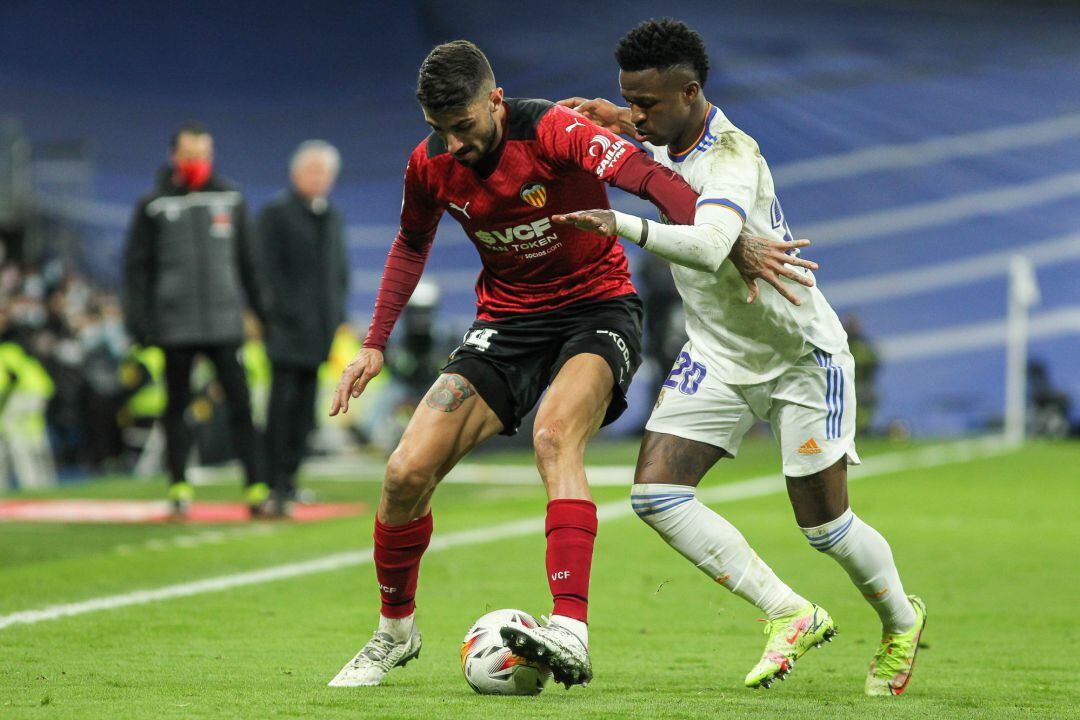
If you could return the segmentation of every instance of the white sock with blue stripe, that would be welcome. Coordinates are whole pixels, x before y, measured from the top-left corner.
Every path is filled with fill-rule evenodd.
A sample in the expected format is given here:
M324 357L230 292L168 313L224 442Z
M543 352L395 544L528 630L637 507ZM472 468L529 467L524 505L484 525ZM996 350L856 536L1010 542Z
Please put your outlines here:
M906 632L914 625L916 618L914 610L904 591L889 544L878 532L865 523L848 508L841 516L825 524L811 528L801 528L811 546L835 559L848 574L855 585L879 615L885 632L892 633Z
M798 611L809 602L794 592L757 556L737 529L723 518L696 499L695 488L683 485L661 484L639 484L632 487L631 499L635 512L670 545L711 578L760 609L770 620Z

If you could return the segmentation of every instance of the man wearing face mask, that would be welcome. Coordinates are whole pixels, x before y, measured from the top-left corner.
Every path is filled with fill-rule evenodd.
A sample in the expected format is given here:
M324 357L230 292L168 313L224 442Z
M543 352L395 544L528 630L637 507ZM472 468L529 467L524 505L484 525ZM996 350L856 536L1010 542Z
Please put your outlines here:
M295 476L304 454L307 437L313 426L318 368L327 359L335 331L344 319L344 304L348 286L348 269L344 249L342 216L328 199L340 166L340 155L334 146L318 139L303 142L293 155L290 165L291 188L270 202L260 213L255 229L268 292L266 334L267 352L274 368L267 428L267 442L274 501L273 510L277 516L287 516L296 492Z
M170 484L169 495L175 517L185 517L194 493L184 474L191 441L184 415L191 399L190 374L196 355L206 356L215 366L217 377L224 391L233 444L246 473L245 499L254 516L261 512L269 493L260 465L259 439L252 423L248 386L238 355L244 337L243 318L246 307L262 318L262 305L253 252L248 236L246 204L238 188L213 173L213 140L206 128L197 123L186 123L171 136L169 163L159 172L156 187L138 201L129 229L124 258L124 315L129 334L141 345L158 345L165 351L168 403L164 419Z

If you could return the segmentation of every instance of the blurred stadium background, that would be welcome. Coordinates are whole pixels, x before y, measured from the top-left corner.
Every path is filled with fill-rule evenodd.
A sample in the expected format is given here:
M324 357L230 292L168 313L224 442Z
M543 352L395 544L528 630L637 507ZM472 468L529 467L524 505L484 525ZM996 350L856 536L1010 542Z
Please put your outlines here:
M63 479L108 470L109 478L68 496L159 498L164 485L132 490L126 474L137 456L104 457L64 430L110 423L92 399L117 388L128 348L116 307L124 236L134 204L165 158L169 133L185 119L204 121L215 137L217 169L243 186L254 212L286 183L289 153L305 138L325 138L341 150L344 168L333 197L346 216L352 281L347 312L353 332L363 336L400 206L404 159L426 131L413 96L416 67L433 44L464 36L485 49L508 96L558 98L574 95L618 97L613 45L637 20L668 15L684 20L704 35L715 67L705 93L758 141L771 166L795 237L810 237L821 287L841 316L856 318L878 358L877 406L869 432L883 437L927 439L996 432L1004 426L1010 279L1033 275L1037 289L1027 325L1026 407L1028 435L1080 435L1080 10L1068 2L726 0L722 2L435 2L353 3L313 0L300 7L253 2L95 3L8 0L0 4L0 312L9 324L41 329L49 314L67 319L60 332L25 348L56 369L48 435ZM430 329L437 347L452 346L472 317L478 257L455 223L443 219L426 275L441 291ZM100 550L121 574L123 558L163 535L115 531L77 535L57 525L54 536L9 528L0 535L0 559L29 566ZM0 582L0 613L115 591L99 577L74 594L23 566ZM648 414L658 367L636 379L629 414L607 436L634 435ZM366 533L366 519L306 538L287 559ZM332 453L355 440L379 442L377 426L349 434L332 427L320 436L321 450ZM141 564L124 587L199 577L197 565L161 578ZM264 556L253 553L215 560L221 568L251 567ZM311 483L329 500L356 499L345 487ZM611 464L633 464L633 442L614 446ZM614 206L644 212L641 202L613 191ZM1075 481L1075 449L1055 467ZM373 602L367 584L349 580L356 593ZM31 589L1 597L22 578ZM12 645L33 659L33 641ZM70 387L83 394L76 404L64 402ZM87 543L78 553L58 537ZM264 542L258 533L227 542Z

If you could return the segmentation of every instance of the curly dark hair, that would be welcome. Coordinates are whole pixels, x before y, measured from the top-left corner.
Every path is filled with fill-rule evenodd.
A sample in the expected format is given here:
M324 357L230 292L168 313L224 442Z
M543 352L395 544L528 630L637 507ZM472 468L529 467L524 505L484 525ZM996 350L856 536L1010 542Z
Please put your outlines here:
M636 26L619 41L615 51L615 59L623 71L634 72L650 69L669 70L679 66L694 71L700 84L705 85L709 69L709 60L702 37L682 22L669 18L659 20L651 19Z
M438 112L467 106L487 83L494 87L494 76L488 60L482 51L472 42L465 40L456 40L436 46L428 55L420 66L417 84L416 97L424 108L431 112Z

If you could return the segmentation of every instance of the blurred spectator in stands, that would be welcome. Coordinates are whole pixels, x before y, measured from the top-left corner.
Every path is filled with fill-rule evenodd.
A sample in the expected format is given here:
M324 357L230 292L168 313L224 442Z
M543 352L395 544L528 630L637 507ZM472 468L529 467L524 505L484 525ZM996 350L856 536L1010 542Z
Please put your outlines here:
M267 429L275 514L286 515L296 494L296 476L314 420L318 368L327 358L337 327L343 322L349 270L345 254L342 216L328 198L340 168L340 154L330 143L311 139L301 144L293 155L290 166L291 187L268 204L258 217L257 228L261 258L269 292L265 333L267 351L272 367L272 384Z
M17 305L23 311L22 328L16 321L16 315L0 305L0 489L7 488L11 467L21 488L41 488L56 485L56 476L46 430L46 406L54 391L53 383L41 363L26 348L29 336L26 331L44 324L44 315L40 315L41 325L34 322L26 323L27 315L35 310L33 299L24 297Z
M205 126L190 122L176 130L170 144L170 162L160 170L155 188L137 202L128 233L124 262L124 315L130 334L141 346L158 345L164 349L168 401L165 417L167 458L171 479L169 494L175 516L184 517L194 492L185 475L191 435L184 416L191 398L191 372L197 353L211 360L225 393L233 446L244 466L246 477L245 498L254 517L262 512L269 493L262 470L261 441L252 423L248 386L238 355L244 339L243 317L246 306L262 317L262 304L253 248L248 235L246 203L238 188L213 173L213 141Z
M848 344L856 365L855 384L858 406L856 416L856 432L865 436L873 431L879 399L876 389L877 376L880 366L879 356L874 346L865 335L860 318L852 312L845 316L843 324L848 336Z

